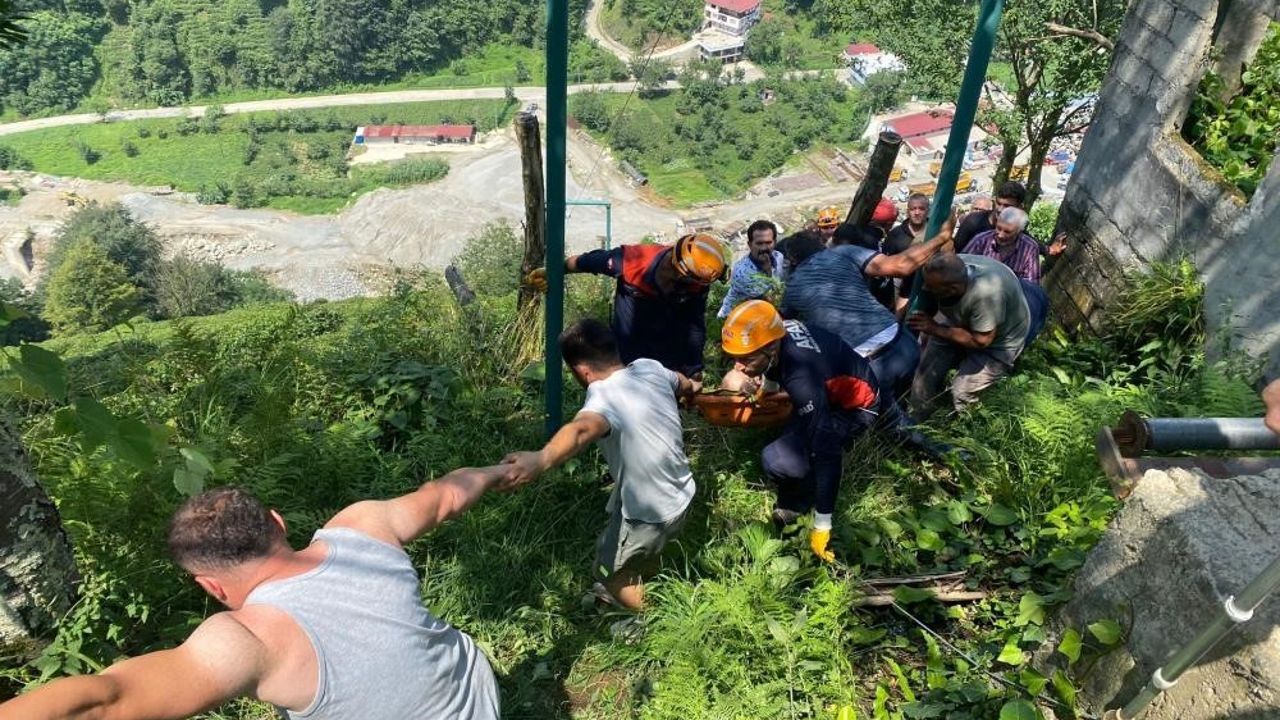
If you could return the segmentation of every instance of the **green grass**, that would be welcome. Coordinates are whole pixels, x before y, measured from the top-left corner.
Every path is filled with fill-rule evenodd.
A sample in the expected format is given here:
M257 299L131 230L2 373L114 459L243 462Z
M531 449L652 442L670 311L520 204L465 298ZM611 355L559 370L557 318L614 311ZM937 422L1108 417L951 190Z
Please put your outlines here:
M601 26L606 35L628 47L637 50L650 47L654 41L652 35L664 26L666 17L666 9L661 9L657 17L636 21L624 17L622 12L623 6L629 0L598 0L606 3L600 15ZM671 27L674 21L668 25L668 31L662 37L659 43L659 48L681 44L691 37L679 29ZM671 0L672 4L690 5L690 0Z
M651 584L645 636L633 645L611 639L606 617L579 608L609 491L597 482L604 465L591 451L514 495L494 494L408 548L430 610L475 637L499 673L505 717L533 719L830 718L846 706L862 717L943 717L953 720L996 718L1003 703L1028 694L998 685L982 673L997 672L1016 683L1023 665L995 661L1005 647L1050 655L1039 613L1065 601L1073 574L1117 507L1094 457L1091 435L1126 407L1147 414L1249 415L1259 406L1248 384L1178 342L1204 338L1178 324L1161 336L1171 344L1152 353L1148 335L1111 334L1106 340L1075 343L1052 331L970 415L929 430L973 452L972 460L948 466L929 463L873 434L848 449L833 544L841 565L828 568L812 557L803 534L780 538L767 526L772 493L748 486L760 478L759 451L777 432L718 430L687 414L684 441L699 486L691 517ZM113 412L169 427L158 464L139 471L102 446L87 451L54 427L55 402L0 400L19 421L40 478L58 503L84 576L84 600L66 621L39 666L59 674L84 672L90 665L176 644L212 609L211 602L163 558L164 519L182 499L172 482L179 447L195 447L222 468L212 482L244 484L284 514L297 545L339 508L358 499L391 497L458 466L492 463L508 451L542 442L541 393L520 372L539 357L540 327L516 319L513 273L486 275L479 301L460 310L438 275L410 276L394 297L308 305L263 305L181 322L148 323L49 342L65 359L72 394L93 396ZM977 662L972 667L889 609L858 607L859 579L962 569L989 599L952 608L904 598L910 610ZM1195 314L1185 274L1167 273L1140 284L1154 318ZM467 278L514 263L521 249L513 233L469 245L460 263ZM607 313L595 282L569 281L569 318ZM270 716L262 704L237 701L207 716L211 720L259 720ZM40 675L35 665L0 669L0 694ZM716 378L726 365L714 349L718 321L709 320L708 378ZM570 414L583 395L571 382L564 395ZM1092 645L1067 679L1105 649Z
M840 57L849 41L845 38L819 35L816 21L806 12L794 12L775 6L771 8L772 16L771 22L779 23L785 33L785 42L795 46L794 61L785 65L779 64L771 66L777 69L808 70L833 69L841 65Z
M682 115L679 110L679 91L652 99L632 98L628 104L623 96L604 96L609 118L617 117L625 102L627 109L624 117L644 129L646 139L643 149L626 148L619 153L648 177L651 191L679 207L734 197L768 174L792 162L804 162L792 155L789 138L779 133L774 124L781 116L800 117L804 113L779 93L778 101L757 112L742 111L743 93L753 97L759 88L753 86L725 88L728 108L718 111L723 117L725 126L738 133L739 139L718 143L709 154L699 152L698 143L673 131L678 123L699 123L698 115ZM816 136L803 151L848 138L855 118L861 119L856 92L849 89L843 102L830 101L831 121L815 129ZM741 156L739 138L756 149L745 157ZM618 149L616 139L611 133L602 134L592 133Z
M449 119L459 123L474 120L483 132L507 123L514 108L500 100L478 100L343 107L301 113L325 121L332 119L343 129L310 133L262 132L260 154L248 167L243 162L250 137L240 130L250 118L264 122L277 117L277 113L238 114L222 118L218 133L179 135L177 120L148 120L45 129L13 136L10 141L32 164L36 171L57 175L150 186L169 185L181 191L196 192L203 187L233 182L238 178L259 181L286 170L296 171L300 179L321 182L337 181L341 177L298 156L304 146L323 145L339 156L353 135L354 128L380 118L384 123L429 124ZM351 192L362 193L379 185L364 183L347 189L335 186L322 197L282 194L267 198L266 206L312 214L334 212L352 201ZM77 143L85 144L102 154L96 162L88 164L77 149ZM138 155L129 158L121 148L126 139L137 147ZM147 138L140 137L139 130L151 133Z

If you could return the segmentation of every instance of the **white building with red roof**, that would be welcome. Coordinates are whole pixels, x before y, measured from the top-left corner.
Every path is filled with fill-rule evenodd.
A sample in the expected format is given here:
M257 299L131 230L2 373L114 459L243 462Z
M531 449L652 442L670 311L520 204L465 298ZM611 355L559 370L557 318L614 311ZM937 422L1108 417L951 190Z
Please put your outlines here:
M761 18L761 0L705 0L702 28L695 36L701 59L725 62L735 62L742 59L745 53L745 39L750 30Z
M854 82L860 84L865 84L867 78L878 72L901 72L906 70L905 65L899 57L891 53L885 52L875 45L870 43L850 43L843 52L843 58L849 66L850 79Z
M761 0L705 0L703 29L715 29L731 35L745 36L749 31L761 18Z
M388 144L423 144L474 143L476 138L476 128L472 125L440 124L442 125L374 125L357 127L353 143L357 145Z
M890 130L900 135L912 156L918 159L940 158L946 148L954 117L953 112L950 108L933 108L933 109L887 118L881 122L879 130ZM988 134L977 126L972 126L965 151L973 152L979 144L988 139Z

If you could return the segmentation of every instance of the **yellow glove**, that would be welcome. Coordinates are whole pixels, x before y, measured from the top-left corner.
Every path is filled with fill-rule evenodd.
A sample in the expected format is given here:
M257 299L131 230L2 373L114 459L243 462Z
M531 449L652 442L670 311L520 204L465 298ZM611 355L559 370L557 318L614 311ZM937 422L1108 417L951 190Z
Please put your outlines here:
M828 529L812 529L809 536L810 547L817 557L825 562L834 562L834 555L828 548L832 531Z
M537 292L544 293L547 291L548 287L546 272L546 268L536 268L528 273L524 279L524 284Z

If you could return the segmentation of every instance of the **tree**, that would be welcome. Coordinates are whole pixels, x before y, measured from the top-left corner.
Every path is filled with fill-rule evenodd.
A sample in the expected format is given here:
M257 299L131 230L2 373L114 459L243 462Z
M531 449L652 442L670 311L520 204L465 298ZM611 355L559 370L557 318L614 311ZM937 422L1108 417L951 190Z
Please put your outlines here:
M49 279L43 316L61 333L105 330L121 323L140 310L140 292L130 281L128 273L123 266L111 260L103 248L89 240L81 240L67 250L60 265Z
M638 84L638 95L642 98L651 98L659 96L665 92L663 86L672 72L672 67L667 61L650 58L633 60L630 69Z
M125 207L118 203L99 205L94 203L76 212L58 230L45 275L49 282L64 260L68 250L83 241L88 241L102 248L109 260L123 267L130 282L143 291L143 299L149 301L154 282L155 271L160 262L161 242L151 228L133 218Z
M0 50L6 50L16 47L27 40L27 32L21 22L27 19L26 15L18 12L10 0L0 0Z
M33 659L41 646L55 635L57 621L70 609L76 594L75 584L78 577L71 550L56 507L40 484L31 466L20 437L7 418L0 414L0 550L0 636L0 654L19 661Z
M7 417L0 415L0 548L0 599L0 655L20 661L34 658L41 645L54 635L56 621L69 611L75 599L77 574L70 545L55 506L33 472L20 438ZM25 32L15 24L19 19L8 0L0 0L0 49L10 48L26 40ZM10 305L0 301L0 331L6 331L14 314Z
M531 78L531 73L526 64L521 60L517 59L515 66L515 78L517 83L521 83L528 82Z
M902 73L882 70L871 74L867 77L864 85L865 97L872 112L880 112L895 107L900 103L903 79Z
M0 102L26 115L50 108L65 110L72 109L88 92L97 74L97 65L94 59L94 45L104 29L103 21L77 13L44 11L34 13L23 25L28 34L23 46L0 53Z
M758 24L747 37L745 44L745 54L750 61L763 65L772 65L780 63L783 55L784 31L780 23L773 19L766 19Z
M988 93L978 118L981 124L995 126L1004 151L995 174L996 184L1006 179L1019 149L1029 149L1028 196L1031 203L1040 194L1042 162L1054 139L1081 130L1089 111L1087 100L1097 90L1110 62L1110 39L1117 34L1127 6L1126 0L1045 0L1033 3L1016 3L1006 6L996 49L999 59L1010 64L1015 83L1007 95ZM974 4L958 4L950 0L918 0L909 4L890 0L857 0L858 10L870 25L881 29L880 44L904 59L912 80L939 98L956 98L966 53L955 50L968 47L976 20ZM948 23L935 22L937 17L948 17Z

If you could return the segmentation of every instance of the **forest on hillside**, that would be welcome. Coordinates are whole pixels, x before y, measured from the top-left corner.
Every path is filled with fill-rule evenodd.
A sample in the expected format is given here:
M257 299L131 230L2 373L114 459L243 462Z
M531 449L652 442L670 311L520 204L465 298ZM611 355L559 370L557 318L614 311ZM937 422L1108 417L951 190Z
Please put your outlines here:
M28 16L29 41L16 50L0 51L0 111L25 115L73 109L91 96L103 103L174 105L235 90L268 89L296 92L397 79L407 74L438 71L494 42L537 48L545 31L542 4L516 0L496 0L479 4L465 0L189 0L16 0L14 9ZM582 18L586 0L571 1L571 18Z

